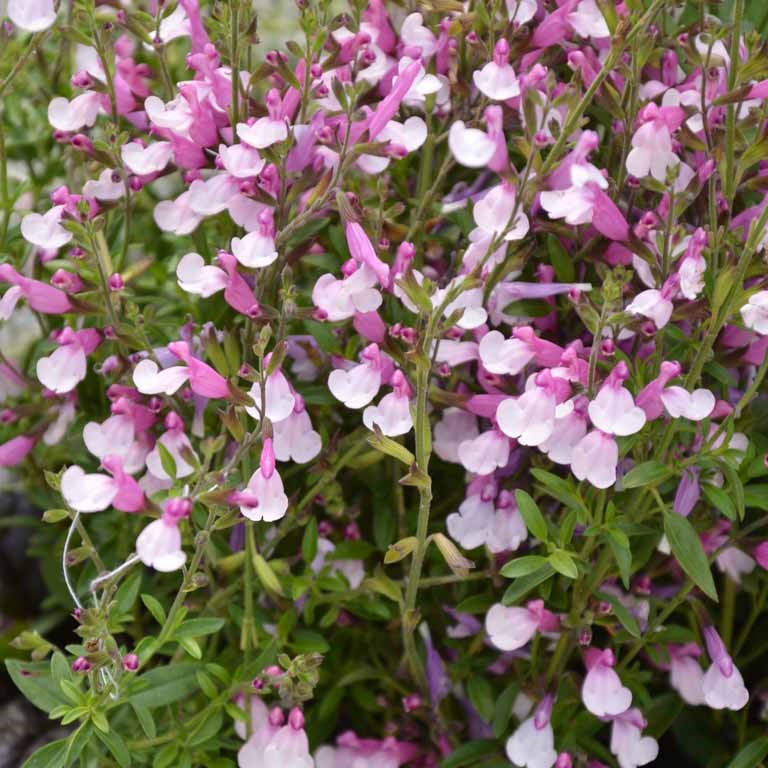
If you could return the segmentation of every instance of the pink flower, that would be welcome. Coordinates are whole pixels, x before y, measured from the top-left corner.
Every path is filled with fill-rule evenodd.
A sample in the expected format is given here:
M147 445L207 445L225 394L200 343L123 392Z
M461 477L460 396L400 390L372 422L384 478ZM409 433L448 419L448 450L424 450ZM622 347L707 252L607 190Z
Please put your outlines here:
M271 208L264 208L258 215L259 225L257 229L249 233L242 238L232 238L231 245L232 252L239 263L248 268L263 268L273 263L278 257L274 239L275 232L273 214Z
M144 394L160 394L173 395L187 380L194 393L209 398L229 398L229 386L226 380L212 368L192 355L186 341L177 341L168 345L168 351L184 362L183 366L172 366L161 371L153 360L145 359L138 363L133 372L133 381L138 390Z
M476 416L460 408L446 408L442 413L442 419L434 425L433 447L435 454L445 461L457 464L461 463L459 456L459 445L466 440L472 440L479 435Z
M18 301L24 297L32 310L40 313L58 315L70 312L74 309L69 299L63 291L46 283L26 277L20 274L9 264L1 264L0 269L0 282L10 283L12 287L8 289L0 302L0 319L9 319Z
M146 439L137 439L135 422L131 415L117 411L113 408L114 413L102 423L92 422L87 423L83 429L83 440L88 450L97 458L102 459L109 455L119 456L123 463L123 470L130 474L140 471L144 466L149 447Z
M646 317L653 321L657 329L661 330L668 324L674 308L672 299L677 292L679 286L678 279L676 275L666 281L661 290L653 289L645 290L638 294L626 308L629 313Z
M558 464L567 465L572 463L575 448L585 436L587 431L587 397L580 396L575 399L562 404L560 414L556 416L552 433L545 441L539 444L539 450L546 454L550 460Z
M53 0L9 0L7 8L8 17L18 27L28 32L40 32L52 26L57 18Z
M583 683L581 695L585 707L593 714L599 717L619 715L629 709L632 699L631 691L623 686L619 677L613 669L616 660L611 650L601 651L595 648L590 648L585 654L585 664L588 671Z
M65 211L65 205L56 205L44 214L32 213L26 215L21 221L21 233L25 240L38 247L48 250L56 250L69 242L72 238L72 233L62 227L60 223ZM3 265L11 269L10 265Z
M372 430L375 424L384 434L391 437L403 435L410 431L413 426L410 408L410 402L412 395L412 390L402 372L398 369L394 373L390 381L394 391L384 396L376 406L371 405L367 407L363 413L363 422L367 428Z
M758 565L763 569L768 571L768 541L763 541L756 546L753 554Z
M684 701L693 706L705 704L703 685L704 673L697 659L702 651L696 643L689 643L684 645L668 645L670 660L670 683Z
M280 461L287 461L291 460L297 463L305 463L316 457L322 449L322 440L319 434L313 429L309 414L304 407L303 399L297 393L294 408L287 418L273 423L273 443L276 459Z
M345 230L346 239L350 253L357 263L364 265L374 272L381 286L388 286L390 279L390 271L388 265L381 261L377 255L369 238L358 222L347 222Z
M483 365L489 372L497 374L517 374L534 358L539 365L546 366L558 365L564 349L557 345L536 336L532 328L528 326L514 328L512 338L507 339L498 331L491 331L484 335L480 342L478 350Z
M745 305L741 307L740 312L744 323L746 327L753 330L757 333L763 335L768 335L768 291L763 290L753 294Z
M179 285L186 292L206 297L213 295L217 292L223 290L225 299L230 306L248 317L257 317L260 313L260 308L252 290L237 268L237 263L233 255L221 250L216 259L220 266L206 265L202 257L195 253L189 253L182 257L177 267L176 272Z
M154 448L146 457L146 465L149 472L157 478L163 480L175 479L169 476L163 466L158 445L162 445L171 456L176 466L175 478L181 479L194 473L197 462L197 457L184 430L184 422L176 413L170 412L165 419L166 432L159 438Z
M153 217L158 227L163 231L172 233L179 236L189 234L195 230L203 217L193 211L190 205L190 197L191 193L188 189L173 201L161 201L154 207Z
M495 469L505 467L509 461L510 441L499 429L490 429L473 438L462 441L458 447L458 457L462 465L469 471L481 475L491 474Z
M575 11L568 14L568 21L573 28L581 37L588 38L602 39L610 36L610 31L603 15L595 0L581 0L576 7Z
M508 607L498 603L491 607L486 616L485 627L490 639L494 646L504 651L513 651L523 647L531 640L537 631L550 631L558 626L556 617L544 608L544 602L540 600L529 601L526 607Z
M364 361L348 370L337 369L331 372L328 379L328 386L332 394L349 408L357 409L368 405L378 392L382 382L382 373L385 366L390 365L380 351L377 344L369 344L360 355Z
M31 451L34 447L37 441L34 437L27 435L21 435L0 444L0 467L10 467L18 465Z
M146 146L138 142L130 142L121 146L121 157L125 166L130 172L139 176L148 176L160 172L165 169L173 154L173 148L171 143L167 141L157 141Z
M579 480L586 480L597 488L609 488L616 482L616 468L618 464L618 447L612 436L599 430L593 430L580 440L572 449L571 470Z
M55 97L48 103L48 120L53 127L58 130L73 133L83 128L93 126L102 108L102 95L96 91L86 91L69 100L63 97Z
M317 768L396 768L414 759L418 750L412 745L406 742L399 742L390 736L383 740L361 739L352 732L348 731L339 736L336 741L336 747L322 746L316 751L315 758Z
M279 91L274 88L267 93L266 104L268 112L267 116L255 120L252 124L238 123L236 127L237 136L246 144L256 149L264 149L283 141L288 137L288 126L286 121L282 116L282 106Z
M553 700L552 695L546 695L537 707L533 716L525 720L515 731L506 743L506 753L511 762L524 768L552 768L556 761L558 756L554 746L554 735L550 722Z
M530 377L526 385L526 391L521 397L505 399L497 408L496 417L501 431L509 437L517 439L520 444L528 446L537 446L545 442L552 435L557 415L563 415L573 408L571 404L558 405L564 388L569 388L566 380L554 378L550 372L545 370Z
M595 399L589 404L588 411L591 420L595 427L607 434L613 434L621 436L628 436L640 431L645 424L646 418L644 411L635 405L631 393L621 385L629 376L627 365L622 361L614 368L605 381Z
M123 471L122 460L116 456L106 456L100 465L109 472L111 476L99 474L86 474L83 469L76 465L70 466L61 477L61 492L68 505L76 511L85 513L100 511L112 506L118 510L126 512L137 512L143 508L145 501L143 492L136 481Z
M461 165L471 168L481 168L487 165L495 155L497 149L495 140L486 132L476 128L467 128L463 120L456 120L450 127L448 137L448 146L456 161Z
M627 240L629 235L629 228L624 216L605 192L608 184L603 174L593 164L573 164L570 170L571 186L566 189L540 192L540 203L552 219L562 218L571 225L592 223L597 230L612 240Z
M260 382L254 382L249 394L257 405L246 407L246 412L253 418L259 420L264 412L267 418L274 423L278 423L289 417L296 407L297 401L290 384L281 370L277 369L265 380L264 393L266 405L262 402L262 391ZM266 357L264 362L268 365L270 356Z
M712 709L721 709L740 710L748 703L749 693L744 684L743 679L728 653L722 640L713 626L707 626L703 631L708 653L713 663L705 673L702 685L705 702Z
M382 302L382 295L374 288L378 283L377 275L372 269L364 265L359 267L351 260L344 265L345 277L341 280L328 273L323 275L317 280L312 293L312 300L316 307L323 311L328 320L332 322L348 319L358 313L367 313L377 310Z
M513 68L509 63L509 45L503 37L497 43L494 50L494 58L480 70L473 73L473 80L478 89L488 98L499 101L505 101L520 95L520 87Z
M41 358L37 361L36 368L37 377L44 386L53 392L60 394L70 392L84 379L87 372L86 358L99 344L101 340L99 332L94 329L84 329L80 331L74 331L68 327L64 327L58 334L55 341L60 345L50 356Z
M627 156L626 167L628 172L639 179L650 175L658 181L665 182L668 169L678 165L680 161L672 148L672 132L676 130L685 118L685 112L679 107L659 107L650 102L640 113L641 124L631 139L632 149Z
M716 399L712 392L702 388L689 392L682 387L673 386L664 388L660 396L668 414L673 418L684 418L694 421L700 421L710 416L716 405Z
M309 752L309 744L304 728L304 717L298 708L294 708L289 715L289 722L269 735L268 741L265 737L268 733L263 725L258 741L256 732L238 754L238 768L299 768L314 768L314 761Z
M642 735L642 731L647 725L639 709L633 708L612 718L612 725L610 747L611 751L617 758L621 768L635 768L648 764L657 758L659 749L657 741L651 737Z
M250 520L258 521L273 522L282 518L288 510L288 499L285 493L281 478L275 467L275 456L272 439L266 438L262 448L259 468L252 475L244 492L236 492L230 496L230 501L239 505L241 513Z
M182 518L188 516L191 510L191 503L188 499L174 498L166 502L164 511L159 519L154 521L145 527L136 539L136 553L144 564L161 572L170 572L180 569L186 561L186 555L181 546L181 534L179 530L179 523Z

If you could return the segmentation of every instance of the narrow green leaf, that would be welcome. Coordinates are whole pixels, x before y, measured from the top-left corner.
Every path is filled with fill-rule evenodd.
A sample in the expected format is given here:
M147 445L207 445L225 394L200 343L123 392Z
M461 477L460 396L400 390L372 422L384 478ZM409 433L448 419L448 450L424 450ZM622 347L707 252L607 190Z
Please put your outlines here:
M739 752L728 765L727 768L754 768L759 765L768 755L768 735L764 735L756 739L749 743L743 748Z
M571 555L567 552L563 550L556 550L547 557L548 563L559 573L569 578L574 579L578 577L578 569Z
M536 503L528 493L522 490L515 490L515 496L518 508L531 535L543 542L547 541L548 535L546 523Z
M526 595L532 590L552 577L555 572L554 568L548 563L546 565L530 574L516 579L513 583L506 591L502 599L503 605L511 605Z
M697 533L689 521L684 517L675 513L666 513L664 521L665 532L669 541L673 553L685 572L702 591L716 602L718 597L708 561Z
M518 578L529 574L537 570L548 563L546 557L535 555L530 555L513 559L506 563L501 569L501 574L507 578Z
M650 485L656 485L671 476L672 472L664 465L656 460L651 460L635 466L625 475L622 481L622 489L630 489Z
M166 618L166 613L159 601L154 597L144 592L141 596L142 602L149 611L159 625L164 625Z

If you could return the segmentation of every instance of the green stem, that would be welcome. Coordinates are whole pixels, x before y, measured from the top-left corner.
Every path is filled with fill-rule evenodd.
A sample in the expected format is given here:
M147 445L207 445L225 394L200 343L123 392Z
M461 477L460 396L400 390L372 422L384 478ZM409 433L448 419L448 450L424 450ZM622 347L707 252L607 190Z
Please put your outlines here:
M7 161L4 127L3 123L4 117L0 110L0 207L2 210L0 221L0 252L4 251L8 227L12 208L9 197L8 186Z
M730 205L735 193L735 184L734 161L736 138L736 112L738 105L729 103L727 110L726 122L725 171L723 180L723 195ZM728 80L728 91L734 91L737 82L738 66L740 61L739 50L743 12L744 8L744 0L736 0L734 5L733 18L733 25L730 55L730 66Z
M428 530L432 496L431 478L429 476L429 464L431 453L431 429L427 407L429 384L431 369L430 348L433 331L433 319L430 318L422 347L423 357L418 363L416 387L415 430L416 452L416 463L420 474L418 518L416 535L417 544L412 556L403 608L402 624L403 640L407 660L413 678L421 685L426 684L423 664L416 647L414 633L418 621L417 602L422 567L428 544Z
M237 133L235 129L239 119L239 0L232 0L230 4L231 20L231 67L232 71L231 76L231 106L232 112L231 123L233 130L233 141L238 142Z

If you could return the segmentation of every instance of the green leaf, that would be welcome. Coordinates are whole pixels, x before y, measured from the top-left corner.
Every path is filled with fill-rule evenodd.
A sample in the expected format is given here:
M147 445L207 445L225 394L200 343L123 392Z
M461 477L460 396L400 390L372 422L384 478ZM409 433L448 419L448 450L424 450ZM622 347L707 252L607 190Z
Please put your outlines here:
M143 570L138 570L127 578L120 586L115 595L115 599L117 602L117 611L122 614L128 613L132 608L136 600L141 584Z
M566 251L556 234L550 233L546 237L546 245L550 262L554 269L557 278L559 282L568 283L575 282L576 276L573 257Z
M675 513L665 513L664 520L664 528L673 553L681 566L686 573L699 588L714 601L718 601L718 597L708 561L697 533L689 521L684 517Z
M768 735L764 735L746 745L734 758L728 765L727 768L754 768L762 762L768 754Z
M736 471L731 464L726 461L719 462L720 467L728 481L731 496L733 500L736 512L739 520L743 520L745 515L745 489Z
M569 578L574 579L578 578L578 569L572 557L568 552L559 549L552 552L547 559L548 563L559 573Z
M68 703L57 682L51 678L49 662L37 662L29 663L14 659L7 659L4 664L12 680L21 693L36 707L48 713L58 706Z
M154 739L156 736L156 728L153 717L149 709L142 704L134 700L130 702L131 706L144 733L148 739Z
M553 567L548 562L548 564L528 575L518 578L514 582L506 591L502 599L503 605L511 605L527 594L533 589L546 581L554 575L555 571Z
M329 644L321 634L313 631L300 629L294 633L294 637L289 646L298 653L326 653L330 648Z
M501 569L501 575L510 578L516 578L527 575L537 570L548 563L546 557L535 555L529 555L515 558L506 563Z
M515 496L518 508L529 531L533 536L541 541L546 542L548 538L547 525L536 503L528 493L522 490L515 490Z
M725 516L734 522L737 518L737 510L730 495L724 489L704 483L701 487L704 495L709 502Z
M197 690L196 672L202 667L196 663L183 661L179 663L153 669L137 677L133 684L140 689L129 696L132 705L136 703L147 708L152 709L170 704L185 698Z
M396 459L410 468L415 462L415 456L404 446L392 439L383 435L378 427L374 424L374 433L370 435L366 438L367 442L374 448Z
M441 761L440 768L463 768L474 764L481 758L490 755L498 754L498 743L494 740L485 740L483 741L472 741L463 744L458 747L448 756Z
M318 538L318 527L316 518L312 517L309 522L305 527L304 533L302 539L302 557L305 563L309 565L313 562L317 554Z
M179 643L191 657L198 660L202 658L202 650L198 642L192 637L179 638Z
M282 587L274 571L268 562L259 553L253 553L253 564L258 578L266 589L282 597L283 593Z
M187 620L182 623L174 633L174 638L199 637L217 633L225 625L226 620L222 618L204 617Z
M149 611L159 625L164 625L166 618L166 613L159 601L154 597L144 592L141 596L142 602Z
M105 745L117 762L121 768L126 768L131 765L131 756L124 741L120 735L113 730L105 733L98 729L95 732L97 736Z
M177 475L177 468L175 459L170 452L162 442L159 439L156 444L159 454L162 468L169 478L176 479Z
M764 511L768 511L768 484L754 484L746 486L744 490L745 502L745 506L749 508L756 508Z
M664 465L656 460L651 460L635 466L625 475L622 481L622 489L630 489L650 485L656 485L672 475L671 471Z
M520 690L520 683L515 681L509 684L499 696L495 706L492 727L495 738L502 738L507 731L507 727L512 714L512 710L516 699Z
M206 714L199 725L192 731L192 735L187 742L189 746L197 746L202 744L216 736L221 729L223 721L223 711L219 708L211 708Z
M616 534L619 532L615 527L608 530L608 540L612 550L619 569L620 576L625 589L629 590L632 568L632 552ZM622 533L624 539L628 541L626 535Z
M565 505L578 511L583 511L583 504L579 498L577 489L568 481L542 469L535 468L531 470L531 473L539 483L543 486L543 490L550 496L556 499Z
M68 747L68 739L60 739L44 746L34 752L23 764L22 768L61 768L66 765L65 758Z
M478 674L471 677L468 682L467 690L470 701L485 722L490 723L493 717L495 706L495 693L486 675L480 675Z

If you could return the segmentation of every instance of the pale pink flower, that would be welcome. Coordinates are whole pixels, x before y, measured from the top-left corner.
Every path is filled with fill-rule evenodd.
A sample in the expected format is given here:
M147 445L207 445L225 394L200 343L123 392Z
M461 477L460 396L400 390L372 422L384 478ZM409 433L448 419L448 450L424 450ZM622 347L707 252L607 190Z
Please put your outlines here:
M746 327L753 330L757 333L763 335L768 335L768 291L764 290L753 294L745 305L741 307L740 312L744 323Z
M328 386L332 394L349 408L357 409L368 405L378 392L382 382L382 373L385 367L391 365L380 351L378 345L370 344L362 352L362 362L348 370L338 369L331 372L328 379Z
M72 238L72 233L60 225L65 209L65 205L56 205L44 214L32 213L26 215L21 221L21 233L25 240L38 247L48 250L55 250L67 244Z
M471 440L477 437L479 433L476 416L462 409L451 407L444 410L440 421L434 425L433 447L435 454L445 461L453 463L460 464L458 451L460 443L466 440Z
M75 331L68 327L64 327L57 335L55 339L59 346L52 354L46 357L42 357L37 361L36 368L37 377L46 388L58 394L63 394L71 391L85 378L87 371L87 356L92 353L101 341L100 333L94 329L86 329Z
M575 448L585 436L587 431L587 401L585 397L581 396L573 401L570 409L563 408L561 414L556 417L551 436L538 445L539 450L546 454L552 462L568 466L572 462Z
M189 234L194 231L204 217L194 212L190 206L190 191L186 190L174 200L161 201L154 207L153 217L158 227L163 231L172 233L179 236Z
M700 421L708 417L714 409L716 404L716 399L713 393L709 390L702 388L689 392L682 387L676 386L671 386L663 389L660 396L662 402L668 414L673 418L684 418L694 421Z
M713 663L705 673L702 685L705 703L713 709L728 709L736 711L742 709L749 702L749 692L745 687L741 674L728 653L722 640L713 626L707 626L703 631L708 653Z
M513 651L523 647L531 640L537 631L550 631L558 626L558 622L555 616L544 608L544 602L540 600L532 600L524 607L508 607L501 604L495 604L488 611L485 621L485 628L493 645L504 651Z
M518 374L532 360L543 366L552 366L558 363L562 355L563 349L557 345L537 337L530 326L521 326L513 330L513 338L507 339L498 331L491 331L484 335L479 344L478 352L483 365L489 372L497 374Z
M93 126L102 108L102 95L95 91L86 91L69 100L63 97L55 97L48 103L48 121L58 131L75 132L85 127Z
M351 264L345 264L345 277L340 280L330 273L323 274L317 281L313 289L312 296L313 304L324 312L329 321L334 322L347 319L354 316L356 312L364 313L376 310L382 304L382 296L375 287L379 283L376 273L366 265L356 266L351 259Z
M261 382L255 381L249 392L250 397L254 400L255 405L246 407L246 411L252 418L259 420L263 413L273 423L278 423L289 417L296 407L297 401L289 382L279 368L266 377L264 388L264 396L266 404L262 401L262 393ZM268 365L270 356L266 356L264 364Z
M121 146L121 157L125 166L130 172L139 176L148 176L162 171L167 165L173 154L172 144L167 141L159 141L145 146L138 142L130 142Z
M172 498L164 506L164 510L160 518L152 522L144 528L137 538L136 543L136 552L142 562L149 567L161 572L171 572L180 569L186 561L187 557L183 550L179 523L182 518L188 516L191 510L191 503L188 499L178 498Z
M229 386L227 380L219 374L210 366L193 356L186 341L177 341L168 345L169 352L182 361L184 365L171 367L161 370L153 360L146 359L139 362L133 371L133 380L138 391L144 394L161 394L172 395L188 380L190 388L197 394L209 398L229 398Z
M585 653L585 664L588 670L583 683L581 695L584 705L590 712L598 717L613 716L623 713L631 706L632 696L630 690L623 686L619 677L614 670L615 659L612 651L592 648Z
M612 436L597 429L590 432L577 443L572 449L571 470L579 480L588 480L595 488L610 488L616 482L616 470L618 463L618 447Z
M467 128L463 120L457 120L450 127L448 137L448 146L456 161L461 165L471 168L481 168L488 165L496 152L496 142L488 133L476 128Z
M686 703L693 706L701 705L705 703L703 687L704 671L697 660L701 653L699 646L693 642L683 645L668 645L668 650L670 658L670 683Z
M375 424L384 435L391 437L403 435L409 432L413 426L410 407L410 402L413 392L402 372L398 369L394 373L390 381L393 391L383 397L376 406L370 405L363 411L363 422L367 428L372 430Z
M252 475L244 491L231 494L230 501L239 505L241 513L250 520L257 521L274 522L284 517L288 508L288 498L284 492L282 480L275 466L275 455L271 438L266 438L263 444L259 467Z
M648 764L657 758L659 749L657 741L649 736L642 736L642 730L646 727L646 723L639 709L631 708L625 712L612 717L612 725L610 747L611 751L617 758L621 768L636 768Z
M495 512L495 508L492 500L486 499L481 494L474 494L467 497L459 507L458 511L448 515L446 519L446 525L449 535L464 548L470 550L482 546L486 543L488 532L493 523Z
M603 15L595 0L581 0L576 7L575 11L568 14L568 21L573 28L581 37L598 39L605 38L610 36L610 31Z
M311 564L311 568L314 573L319 573L324 567L328 566L331 573L342 573L352 589L358 588L365 577L364 563L360 560L354 559L328 559L335 552L336 547L328 538L320 537L317 544L317 554Z
M458 456L462 465L469 471L481 475L489 474L498 468L505 467L509 461L510 445L509 439L497 429L490 429L473 438L462 441L458 447Z
M232 252L239 263L248 268L263 268L273 263L278 257L274 239L275 232L273 214L271 208L264 208L258 215L259 225L257 229L249 233L242 238L232 238L231 245Z
M264 169L265 161L259 154L257 150L245 144L237 144L230 146L222 144L219 147L219 157L224 168L232 177L243 179L256 177Z
M304 406L303 399L296 393L294 409L286 418L273 423L273 445L277 461L293 461L297 463L305 463L316 457L322 449L322 440L320 434L313 429L310 417Z
M24 299L35 312L58 315L72 311L73 307L67 295L61 290L46 283L21 275L9 264L0 264L0 282L10 283L12 287L7 290L0 302L0 319L5 320L9 319L19 300Z
M554 735L550 720L554 698L548 694L536 708L533 716L523 721L508 740L506 744L506 753L511 762L522 768L552 768L559 756L554 748Z
M473 72L473 80L478 89L488 98L499 101L505 101L520 95L520 87L513 68L509 63L509 45L503 37L497 43L494 50L494 58L480 70Z
M54 5L54 0L9 0L7 7L8 16L15 26L28 32L40 32L52 26L56 19L56 11Z
M665 182L668 169L678 165L680 161L672 147L672 132L678 128L686 113L679 107L657 107L654 103L650 103L640 113L641 125L635 132L631 140L632 148L626 159L626 167L628 172L639 179L650 175L658 181Z
M274 88L267 93L266 104L269 115L255 120L252 124L238 123L236 127L237 136L246 144L256 149L264 149L283 141L288 137L288 125L282 114L282 104L278 90Z
M116 455L122 460L124 471L130 474L140 471L144 467L149 448L145 440L137 440L134 421L129 415L122 413L115 413L102 423L90 422L84 426L82 436L87 449L97 458L102 459L109 455Z
M61 477L60 486L62 495L69 506L76 511L85 513L100 511L112 506L118 510L126 512L136 512L142 509L145 501L143 492L136 481L123 471L121 458L114 456L107 456L102 461L101 466L108 471L111 475L95 474L86 474L82 468L76 465L70 466Z
M594 400L590 402L588 409L589 417L596 428L607 434L613 434L621 436L628 436L640 431L645 424L646 418L644 411L636 406L630 392L621 385L629 376L628 366L622 361L613 368Z
M165 418L166 431L161 435L152 451L146 456L146 465L149 472L157 478L163 480L172 479L163 467L160 452L158 445L162 445L172 457L176 466L176 473L175 478L183 478L193 474L198 460L190 441L185 432L183 420L172 411Z
M437 41L432 31L423 24L423 17L421 13L411 13L404 20L401 27L400 34L401 40L404 46L409 49L416 49L421 59L426 60L433 56L437 49Z

